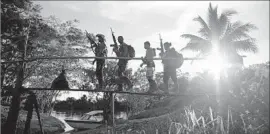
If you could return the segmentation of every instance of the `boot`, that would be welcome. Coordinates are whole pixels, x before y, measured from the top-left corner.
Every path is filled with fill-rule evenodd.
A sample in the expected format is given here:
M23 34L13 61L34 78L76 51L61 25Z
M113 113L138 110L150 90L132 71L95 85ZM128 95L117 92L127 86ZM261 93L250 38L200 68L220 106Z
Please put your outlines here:
M149 91L148 89L147 93L152 93L156 91L157 89L157 85L155 81L151 79L148 79L149 83Z
M176 93L180 93L178 84L175 84L174 87L174 92Z
M149 90L145 93L149 93L150 94L155 92L155 89L151 88L149 88Z
M170 89L166 88L166 85L165 87L162 91L165 93L163 94L169 94L169 90Z
M128 90L132 89L133 85L129 79L127 77L123 76L121 77L120 78L121 82L124 83L128 85Z

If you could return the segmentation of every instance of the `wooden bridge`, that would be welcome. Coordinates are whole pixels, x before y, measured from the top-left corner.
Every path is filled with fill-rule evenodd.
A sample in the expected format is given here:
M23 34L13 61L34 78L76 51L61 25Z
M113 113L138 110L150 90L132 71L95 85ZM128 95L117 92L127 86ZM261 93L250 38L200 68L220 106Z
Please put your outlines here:
M114 114L114 94L125 94L138 95L157 96L176 96L174 97L181 96L190 96L205 96L214 95L215 97L215 94L175 94L171 94L153 93L141 93L137 92L119 91L103 91L87 89L62 89L44 88L23 88L27 91L34 90L39 91L50 90L69 91L75 91L94 92L98 92L109 93L112 97L111 103L112 117L112 130L113 128L112 132L114 132L115 123ZM136 58L118 57L35 57L37 58L32 58L20 60L10 61L1 61L1 64L4 64L21 62L25 63L40 60L46 60L65 59L119 59L138 60L142 60L142 58L134 57ZM203 60L206 58L184 58L184 60ZM178 59L172 58L154 58L152 60L174 59L176 60ZM247 56L243 56L241 57L245 57Z

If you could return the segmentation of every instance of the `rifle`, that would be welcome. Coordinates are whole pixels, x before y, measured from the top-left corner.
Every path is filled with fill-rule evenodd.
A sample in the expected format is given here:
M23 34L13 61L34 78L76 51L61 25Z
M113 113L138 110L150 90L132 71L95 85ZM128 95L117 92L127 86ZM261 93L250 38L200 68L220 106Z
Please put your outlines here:
M93 39L92 39L90 34L85 30L86 32L86 36L90 42L90 47L91 49L94 53L96 56L96 53L94 49L95 46L96 48L97 45ZM96 58L92 63L93 65L96 61ZM94 46L93 45L94 43Z
M109 46L116 48L118 48L118 45L116 39L114 35L114 31L113 33L112 28L110 28L111 30L113 40L114 44L112 44Z
M114 35L114 33L112 29L113 28L110 28L111 30L113 40L114 44L110 44L110 47L112 47L117 50L118 50L118 45L116 39Z
M160 34L159 33L160 43L160 48L158 48L156 49L161 51L160 55L162 56L164 53L164 51L162 39Z
M85 30L86 32L86 36L90 42L91 48L93 51L94 53L93 47L97 46L97 45L93 39L92 39L90 34ZM93 46L94 43L95 46Z

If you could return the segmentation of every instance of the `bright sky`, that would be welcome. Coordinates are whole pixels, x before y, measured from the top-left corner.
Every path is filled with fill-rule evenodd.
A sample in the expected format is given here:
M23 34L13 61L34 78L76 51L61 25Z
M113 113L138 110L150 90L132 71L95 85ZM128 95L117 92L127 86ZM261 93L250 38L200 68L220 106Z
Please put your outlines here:
M143 45L143 41L150 41L152 47L156 48L159 47L159 33L161 34L164 42L168 41L173 43L172 44L178 51L185 46L188 40L179 37L181 36L179 35L188 33L196 35L200 25L192 19L199 15L205 20L209 4L209 1L131 1L53 1L35 1L34 3L40 4L43 8L41 14L45 17L50 15L54 15L62 20L69 20L76 19L80 21L78 27L91 33L101 33L105 35L108 45L113 43L110 30L111 26L116 36L122 35L125 39L125 42L132 45L135 49L136 53L136 57L144 56L145 52ZM258 28L258 30L253 31L249 34L256 39L259 50L257 54L248 53L244 61L245 66L258 63L269 61L269 1L226 1L220 2L215 1L211 2L214 6L218 5L218 12L219 14L226 9L234 9L239 13L233 17L231 21L239 20L245 23L249 22L255 24ZM200 71L200 66L204 62L194 62L191 66L190 61L186 61L181 68L182 71L191 73ZM138 68L141 61L131 61L128 66L135 69ZM162 66L160 61L156 61L157 66L156 71L162 71ZM190 52L183 52L184 57L192 57L195 55ZM109 48L109 54L111 54L111 48ZM115 56L114 54L109 56Z

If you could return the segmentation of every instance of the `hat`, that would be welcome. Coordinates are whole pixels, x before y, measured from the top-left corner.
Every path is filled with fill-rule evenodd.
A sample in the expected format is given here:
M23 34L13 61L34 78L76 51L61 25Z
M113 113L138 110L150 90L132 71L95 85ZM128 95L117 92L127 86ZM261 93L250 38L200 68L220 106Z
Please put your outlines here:
M106 41L105 38L106 37L102 34L97 34L96 37L100 38L104 41Z
M166 45L167 46L171 46L171 43L170 42L166 42L165 41L164 46Z
M99 37L103 39L106 37L102 34L97 34L96 37Z

